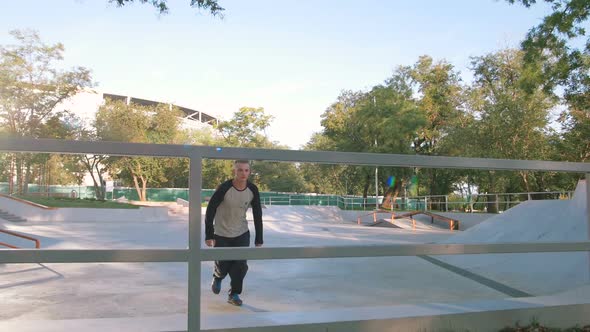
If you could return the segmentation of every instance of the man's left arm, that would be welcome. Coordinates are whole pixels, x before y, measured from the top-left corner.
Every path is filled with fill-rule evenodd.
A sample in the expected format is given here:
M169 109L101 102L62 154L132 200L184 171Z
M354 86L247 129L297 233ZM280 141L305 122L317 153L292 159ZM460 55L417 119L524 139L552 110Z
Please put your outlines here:
M263 230L262 211L259 190L255 185L250 183L250 188L253 193L253 198L251 204L254 221L255 231L256 235L255 236L255 246L262 246L263 242Z

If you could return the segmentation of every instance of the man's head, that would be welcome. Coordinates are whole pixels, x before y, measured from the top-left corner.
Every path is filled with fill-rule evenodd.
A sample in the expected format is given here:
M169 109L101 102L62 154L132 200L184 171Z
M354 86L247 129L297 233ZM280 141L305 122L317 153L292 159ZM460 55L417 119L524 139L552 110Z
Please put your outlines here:
M233 170L234 174L234 179L238 180L239 181L246 181L248 178L250 174L250 165L248 160L237 160L235 161L234 162L234 166Z

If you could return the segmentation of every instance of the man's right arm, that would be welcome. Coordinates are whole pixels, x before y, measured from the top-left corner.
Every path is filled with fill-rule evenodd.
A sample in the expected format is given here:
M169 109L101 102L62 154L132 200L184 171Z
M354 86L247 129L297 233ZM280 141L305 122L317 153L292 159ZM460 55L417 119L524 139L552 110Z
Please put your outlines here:
M216 210L223 200L224 197L227 190L223 184L221 184L214 193L209 201L206 211L205 222L205 228L206 240L210 240L214 239L214 227L213 222L216 214Z

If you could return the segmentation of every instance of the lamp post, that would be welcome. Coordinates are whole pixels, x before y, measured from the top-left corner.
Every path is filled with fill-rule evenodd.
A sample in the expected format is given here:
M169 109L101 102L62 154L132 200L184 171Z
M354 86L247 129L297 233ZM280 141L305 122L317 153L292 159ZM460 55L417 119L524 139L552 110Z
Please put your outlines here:
M379 209L378 204L378 168L376 165L375 172L375 191L376 195L375 196L375 211L377 211ZM373 98L374 105L376 108L376 98L374 95ZM377 140L375 137L375 148L377 148Z

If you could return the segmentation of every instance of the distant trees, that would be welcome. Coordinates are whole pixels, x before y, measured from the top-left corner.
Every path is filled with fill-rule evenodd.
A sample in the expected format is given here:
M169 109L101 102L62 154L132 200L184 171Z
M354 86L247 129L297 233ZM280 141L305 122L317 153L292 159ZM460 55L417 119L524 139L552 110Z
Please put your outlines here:
M556 131L556 123L551 121L551 116L560 104L560 99L544 78L544 62L526 61L524 51L507 49L472 58L473 83L463 84L452 65L444 61L435 61L428 56L421 56L413 66L399 67L384 85L376 85L367 92L344 91L322 116L323 131L315 135L305 148L347 151L481 157L515 159L571 160L582 161L589 157L588 111L570 106L560 119L564 125L561 131ZM555 176L534 172L481 172L477 171L424 169L406 170L381 168L379 182L387 203L412 184L411 179L417 176L419 191L432 195L447 195L466 183L482 192L544 191L553 188L561 180ZM342 180L350 178L345 171L355 169L355 177L350 182L363 184L362 189L347 184L345 192L355 187L354 193L366 196L374 178L370 168L356 168L316 165L303 168L306 181L318 192L339 191ZM395 175L396 181L392 187L385 186L387 175ZM339 175L331 181L330 173Z
M64 47L61 43L49 44L42 42L37 32L28 30L14 30L9 33L17 42L12 45L0 46L0 124L3 134L14 137L42 137L48 135L61 135L57 132L51 133L52 130L59 130L60 117L67 114L55 114L55 106L83 89L92 85L90 71L82 66L66 70L60 69L63 58ZM40 161L35 159L29 154L12 154L8 163L12 174L16 174L16 192L21 193L27 192L27 184L31 181L34 165ZM10 192L14 191L10 182ZM12 181L11 175L8 181Z
M451 63L425 55L418 58L414 64L398 67L382 82L362 91L343 90L321 115L322 131L314 135L305 146L305 150L318 150L525 159L590 161L590 46L572 47L572 39L585 37L584 23L589 18L590 6L586 0L545 0L554 10L540 25L531 29L520 49L504 49L471 58L472 82L462 82L460 74ZM209 129L187 131L180 128L180 113L176 108L163 104L150 107L108 100L100 108L91 127L85 126L74 114L76 110L56 111L56 105L93 84L89 69L81 67L62 70L64 45L43 43L36 31L11 31L16 44L0 46L0 136L120 141L146 143L186 144L277 149L286 148L266 137L273 118L261 107L242 107L228 119ZM93 177L96 198L105 199L104 180L107 173L127 185L134 186L141 200L147 199L147 187L186 187L188 183L188 160L179 158L118 157L98 155L62 156L43 154L1 154L0 159L0 179L11 181L16 176L16 193L26 193L28 183L79 183L85 170ZM487 172L468 170L411 169L379 167L377 190L390 202L403 193L441 195L465 188L482 192L541 191L568 188L573 176L533 172ZM254 160L252 176L262 190L350 194L367 196L373 193L375 168L305 163L275 163ZM203 187L212 188L231 176L231 161L203 160ZM216 1L191 1L191 6L209 10L215 15L223 11ZM168 10L167 1L136 0L155 6L162 14ZM506 0L528 6L536 4L535 0ZM134 0L110 0L121 6ZM391 186L386 183L389 175L397 179Z
M522 43L522 48L525 53L524 59L527 63L542 62L543 79L548 89L552 89L556 86L560 86L563 91L563 102L567 107L562 112L558 120L562 127L560 150L559 157L571 161L587 161L590 157L590 111L590 37L587 30L590 13L590 2L583 0L543 0L551 5L552 12L547 15L540 24L531 28ZM519 3L527 7L534 6L538 2L534 0L506 0L510 3Z
M285 147L269 140L264 132L271 124L273 117L267 114L263 108L242 107L233 114L232 118L226 121L221 121L217 127L217 129L222 138L222 146L246 147L255 148L267 148L284 149ZM261 190L274 191L304 191L306 187L305 182L299 170L297 165L290 163L275 163L260 161L252 161L252 176ZM232 167L231 161L225 162L214 161L207 164L207 165L216 169L224 168L225 179L231 177ZM221 178L217 177L217 183L208 183L211 188L215 188L220 182ZM223 162L224 166L220 166Z
M139 143L178 143L179 134L180 112L177 108L162 104L155 106L142 106L134 104L128 104L123 101L113 101L107 99L104 105L100 107L96 115L95 125L97 137L102 140L111 141L119 141ZM109 169L116 177L133 184L141 201L145 201L147 197L146 192L148 184L156 186L163 182L167 181L165 169L174 165L177 159L146 157L110 157L108 161Z

